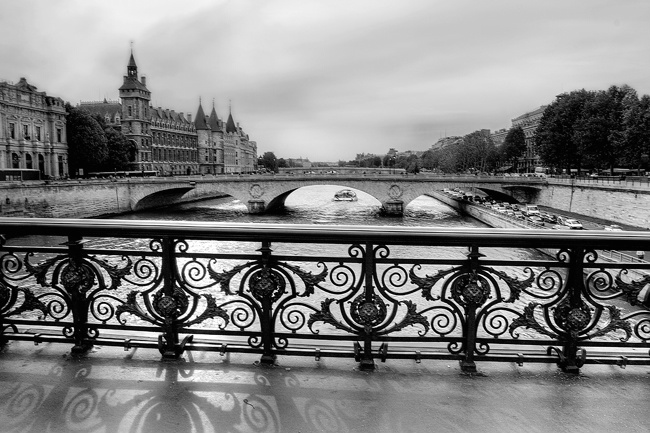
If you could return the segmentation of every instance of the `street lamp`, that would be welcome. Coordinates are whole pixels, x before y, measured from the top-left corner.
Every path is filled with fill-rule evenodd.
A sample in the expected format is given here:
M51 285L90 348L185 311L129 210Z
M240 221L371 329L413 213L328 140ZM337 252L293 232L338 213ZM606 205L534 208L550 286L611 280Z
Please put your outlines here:
M650 157L649 156L647 153L643 153L640 157L641 157L641 161L643 166L644 172L645 170L647 174L647 164Z

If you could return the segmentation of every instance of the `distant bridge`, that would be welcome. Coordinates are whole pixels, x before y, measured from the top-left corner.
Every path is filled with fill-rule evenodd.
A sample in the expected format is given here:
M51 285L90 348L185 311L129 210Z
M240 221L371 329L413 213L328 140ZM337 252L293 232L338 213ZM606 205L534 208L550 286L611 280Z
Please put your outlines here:
M191 189L194 197L201 198L226 194L239 200L246 205L250 213L262 213L282 208L287 197L301 187L320 185L334 185L355 189L366 193L379 201L385 213L395 215L401 215L404 209L412 200L436 190L451 188L478 189L492 196L512 197L513 193L521 197L533 197L544 183L544 179L534 178L487 178L442 176L438 177L405 175L397 176L350 175L338 174L336 175L324 175L284 176L280 175L248 176L229 176L190 178L183 184L162 178L136 183L139 187L134 195L133 209L138 210L175 201Z
M647 181L615 181L522 177L405 175L367 174L305 174L301 175L233 175L75 180L49 181L0 182L0 215L72 218L84 218L135 211L227 195L234 197L246 205L250 213L260 213L282 208L287 197L294 191L304 186L331 185L363 191L378 200L386 214L401 215L408 204L417 197L448 188L458 188L468 191L481 191L498 200L534 203L584 215L591 215L644 228L650 228L650 186Z

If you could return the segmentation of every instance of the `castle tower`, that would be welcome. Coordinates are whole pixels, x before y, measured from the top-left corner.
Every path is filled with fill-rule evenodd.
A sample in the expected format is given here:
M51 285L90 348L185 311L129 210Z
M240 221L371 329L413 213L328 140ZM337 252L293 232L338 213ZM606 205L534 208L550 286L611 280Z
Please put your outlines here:
M216 174L211 164L211 150L212 146L211 139L211 130L206 120L206 116L202 107L201 100L199 100L199 106L195 118L194 123L197 136L197 143L199 163L199 171L203 174Z
M146 88L146 78L142 77L140 82L138 75L137 67L132 51L127 68L127 75L125 75L123 84L119 89L119 94L122 104L121 130L124 135L136 144L138 151L136 159L137 170L152 170L151 162L152 160L151 149L151 118L149 110L151 95L150 91Z
M224 150L224 144L222 126L222 121L218 118L213 100L213 107L208 121L208 125L211 129L213 147L211 155L211 160L215 168L216 173L224 173L224 158L223 154Z

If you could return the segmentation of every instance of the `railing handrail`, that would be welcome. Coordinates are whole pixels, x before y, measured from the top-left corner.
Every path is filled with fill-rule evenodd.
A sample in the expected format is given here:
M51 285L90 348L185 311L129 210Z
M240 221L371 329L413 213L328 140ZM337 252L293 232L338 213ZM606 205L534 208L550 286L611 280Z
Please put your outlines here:
M541 229L458 228L339 225L267 224L185 222L181 225L171 221L141 221L110 219L8 218L0 218L0 234L11 236L35 234L94 236L148 237L155 236L167 236L199 239L240 240L253 238L258 241L295 242L334 243L367 242L393 244L464 246L480 242L482 246L515 247L563 247L568 243L585 247L603 249L650 250L650 232L638 231L611 232L605 231L552 231Z

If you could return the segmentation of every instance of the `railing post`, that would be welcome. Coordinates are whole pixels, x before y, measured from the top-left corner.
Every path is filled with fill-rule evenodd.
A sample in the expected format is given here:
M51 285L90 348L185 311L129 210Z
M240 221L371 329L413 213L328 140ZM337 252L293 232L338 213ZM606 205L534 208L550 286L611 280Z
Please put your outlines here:
M365 262L365 276L364 299L364 305L374 307L374 291L373 280L375 268L373 244L369 242L366 243ZM372 351L372 340L373 332L372 325L369 319L364 328L363 353L361 355L359 360L361 370L373 370L377 367L374 362ZM370 319L369 317L362 316L363 318Z
M259 250L262 255L262 279L267 280L263 284L268 289L259 291L258 298L261 304L262 310L260 321L263 351L260 362L266 364L274 364L277 358L273 349L274 337L274 325L272 317L273 313L272 309L273 297L278 289L276 282L271 273L271 265L270 267L272 249L270 241L263 241L262 246Z
M556 311L556 313L564 325L567 337L563 345L563 362L560 364L563 371L571 373L578 373L584 361L578 359L578 351L577 342L579 332L587 326L589 319L584 308L584 303L581 298L584 285L583 280L583 263L585 251L581 249L575 249L571 251L569 274L567 278L568 289L568 308L563 309L561 304Z
M86 292L92 285L94 281L93 275L89 270L83 260L83 240L81 236L71 234L65 244L68 248L68 265L61 274L62 283L70 297L70 308L72 312L73 320L73 325L72 334L74 341L74 345L70 351L74 354L86 353L93 345L88 340L88 307L86 297Z
M464 329L464 357L458 361L463 372L475 372L477 371L474 355L477 331L476 316L476 311L485 301L489 295L489 290L477 279L476 272L479 266L478 259L484 255L479 252L479 245L471 245L467 256L469 260L469 275L461 288L459 300L461 298L465 309L465 318L466 325Z
M163 280L162 295L158 302L159 313L164 316L163 332L159 337L159 349L164 359L175 359L179 357L181 352L178 348L179 346L179 336L174 321L175 318L173 312L175 308L174 287L176 270L174 256L174 241L169 237L163 237L161 241L162 245L162 272Z

